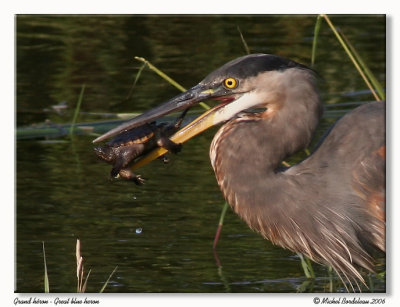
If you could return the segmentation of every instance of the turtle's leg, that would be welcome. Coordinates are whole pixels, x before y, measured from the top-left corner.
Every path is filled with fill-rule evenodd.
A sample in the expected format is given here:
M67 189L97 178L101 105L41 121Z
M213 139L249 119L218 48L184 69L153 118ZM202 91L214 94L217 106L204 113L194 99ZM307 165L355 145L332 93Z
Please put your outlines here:
M158 132L157 145L160 147L162 147L175 154L181 151L182 145L183 144L178 144L170 140L169 137L179 129L187 112L189 108L185 110L184 110L179 117L178 117L173 125L167 126L164 130L160 128Z
M190 109L188 108L184 110L176 120L175 125L174 123L174 127L177 131L179 129L187 112Z
M134 145L126 146L120 148L116 155L115 161L113 165L113 167L111 171L111 177L115 177L119 174L121 170L126 168L130 163L132 161L143 153L144 149L144 145L142 144L132 144Z
M117 158L114 163L112 169L110 173L110 176L113 178L117 177L117 176L124 165L124 161L122 159L118 158Z
M130 168L124 168L119 171L119 176L124 179L127 180L133 181L135 184L139 185L143 185L145 181L146 180L139 175L136 175L136 174L132 172Z
M181 148L182 148L182 144L178 144L172 141L167 137L163 135L157 140L157 145L160 147L162 147L175 154L179 152L180 152Z

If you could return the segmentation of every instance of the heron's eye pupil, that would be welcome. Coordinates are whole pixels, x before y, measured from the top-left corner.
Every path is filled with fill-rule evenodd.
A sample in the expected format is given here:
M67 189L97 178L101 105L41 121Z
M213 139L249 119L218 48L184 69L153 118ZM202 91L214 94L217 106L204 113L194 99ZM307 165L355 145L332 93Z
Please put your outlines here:
M226 88L231 89L233 89L237 87L237 83L238 84L236 79L232 78L228 78L224 80L224 84Z

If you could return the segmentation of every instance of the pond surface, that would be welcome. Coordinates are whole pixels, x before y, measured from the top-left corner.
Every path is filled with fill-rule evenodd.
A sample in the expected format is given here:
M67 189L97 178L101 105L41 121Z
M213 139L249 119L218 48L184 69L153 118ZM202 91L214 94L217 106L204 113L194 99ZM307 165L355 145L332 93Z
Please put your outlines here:
M91 269L87 292L98 292L114 268L118 266L105 292L294 292L301 291L324 292L345 290L341 282L324 267L314 263L316 278L312 283L305 278L298 256L272 244L251 231L235 214L228 210L218 248L218 255L213 255L212 244L224 200L218 187L209 160L208 149L216 128L188 142L179 155L170 157L171 161L167 166L156 160L139 171L148 180L146 185L139 187L129 182L109 181L110 167L97 159L93 152L93 135L75 135L72 140L66 137L17 139L16 150L16 292L43 292L43 264L42 241L45 245L51 292L76 292L76 271L75 246L77 237L81 240L85 271ZM17 128L46 122L50 124L70 123L83 83L85 87L79 122L101 121L107 119L110 113L141 112L155 106L180 92L148 69L144 69L136 85L132 88L137 73L142 64L134 60L134 56L143 56L187 88L193 86L211 71L232 59L246 54L238 31L239 27L252 53L274 53L310 65L311 47L316 16L45 16L21 16L16 17L17 33ZM321 136L338 117L358 105L374 99L326 24L322 21L315 68L321 77L321 92L327 110L316 137ZM346 35L384 87L385 83L385 16L331 16L332 20ZM385 281L376 274L366 278L371 291L385 292ZM385 258L378 259L377 272L385 271Z

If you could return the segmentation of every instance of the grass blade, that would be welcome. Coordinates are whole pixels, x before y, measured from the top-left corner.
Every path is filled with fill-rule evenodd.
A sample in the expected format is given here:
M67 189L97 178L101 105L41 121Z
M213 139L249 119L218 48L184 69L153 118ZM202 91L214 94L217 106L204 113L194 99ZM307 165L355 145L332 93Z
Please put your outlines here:
M131 87L127 97L126 96L126 100L129 100L132 96L133 90L137 83L139 79L144 68L146 67L146 63L144 63L139 69L137 73L134 81Z
M339 32L351 51L354 55L360 65L375 89L378 93L380 100L385 100L385 93L381 85L375 77L369 68L365 63L354 47L344 34L339 28L338 30Z
M247 43L244 38L239 26L237 26L237 29L240 35L241 40L244 46L244 48L246 52L246 54L250 54L251 53Z
M70 137L72 137L75 126L79 113L81 105L83 98L84 91L85 89L85 85L82 85L81 91L79 96L72 121L69 132Z
M45 251L44 242L42 242L43 248L44 265L44 289L45 293L49 293L49 284L48 273L47 269L46 258Z
M77 292L80 293L81 291L82 286L83 272L83 259L82 256L77 264Z
M305 260L307 265L312 278L315 278L315 274L313 269L312 264L309 258L307 257L305 257Z
M314 35L312 48L311 61L311 66L314 66L315 61L317 44L320 27L322 19L321 15L318 15L317 18L314 30Z
M337 30L327 15L323 14L324 15L321 15L326 21L333 32L342 46L359 73L370 90L374 97L377 101L381 100L377 95L371 84L362 70L360 66L350 49Z
M82 287L80 292L83 293L86 291L87 283L89 277L91 272L91 269L89 270L84 283Z
M221 213L220 218L217 229L214 240L213 245L213 249L215 250L219 240L220 235L224 221L224 218L226 214L227 210L229 206L227 202L225 202Z
M116 271L118 267L119 266L116 266L109 276L108 278L101 289L99 293L103 293L110 280L112 276Z
M307 278L315 278L315 276L314 272L312 268L311 262L309 261L307 257L304 257L301 253L297 253L301 261L301 264L304 272Z
M144 63L152 70L169 83L175 87L179 90L183 92L187 90L186 89L174 80L159 69L149 62L149 61L142 57L135 56L135 59Z

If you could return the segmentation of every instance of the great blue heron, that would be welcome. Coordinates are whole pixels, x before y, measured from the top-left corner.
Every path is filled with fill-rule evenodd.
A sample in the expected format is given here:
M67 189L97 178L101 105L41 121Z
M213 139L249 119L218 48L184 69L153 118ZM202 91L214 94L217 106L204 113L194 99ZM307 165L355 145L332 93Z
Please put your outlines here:
M315 85L315 74L311 69L294 61L273 55L253 54L236 59L224 65L210 74L196 86L98 138L94 142L102 140L177 110L187 108L201 101L211 99L222 102L192 122L170 139L176 142L183 142L211 126L224 123L211 142L210 157L217 181L224 196L234 211L254 230L273 243L302 254L319 263L328 264L350 283L364 280L358 269L362 267L370 271L374 268L371 253L374 249L385 251L385 102L378 102L366 104L351 111L335 124L310 156L300 163L288 168L282 168L281 163L284 159L309 145L322 113L321 100Z

